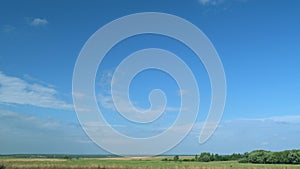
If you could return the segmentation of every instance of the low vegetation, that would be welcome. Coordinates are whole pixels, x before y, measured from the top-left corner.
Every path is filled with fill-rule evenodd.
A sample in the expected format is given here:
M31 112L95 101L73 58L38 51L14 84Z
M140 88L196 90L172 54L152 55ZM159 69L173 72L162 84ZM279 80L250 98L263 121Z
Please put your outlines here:
M250 153L245 153L243 158L240 159L239 162L249 163L268 164L300 164L300 150L289 150L278 152L274 152L261 150L257 150Z
M240 154L222 155L204 152L198 155L192 156L181 156L177 155L173 156L163 156L143 158L141 157L130 158L101 156L102 157L90 156L64 155L55 155L55 159L53 155L13 155L0 157L0 169L158 169L214 169L287 169L300 169L300 150L290 150L279 152L274 152L261 150L257 150L249 153Z
M220 162L216 161L210 162L193 162L171 161L161 161L161 158L145 159L83 159L67 159L57 161L53 159L53 161L45 159L15 159L9 158L7 159L1 159L0 163L3 163L5 167L4 169L299 169L300 165L276 164L261 164L243 163L239 163L236 161L224 161ZM188 157L179 156L179 159Z
M0 169L5 169L6 167L2 164L0 164Z
M256 150L249 153L247 152L243 154L239 154L235 153L230 155L224 155L214 154L206 152L204 152L199 155L197 155L193 158L187 158L179 159L179 156L174 156L173 160L171 159L165 158L161 160L164 161L194 161L201 162L222 161L237 161L241 163L245 163L266 164L300 164L300 150L287 150L279 152L274 152L262 150Z

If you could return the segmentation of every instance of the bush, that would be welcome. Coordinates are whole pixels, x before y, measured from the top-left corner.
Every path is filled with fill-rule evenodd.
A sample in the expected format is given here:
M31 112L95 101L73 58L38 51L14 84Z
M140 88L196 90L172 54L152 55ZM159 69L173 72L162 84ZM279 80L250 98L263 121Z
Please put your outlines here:
M186 162L190 161L194 161L194 159L183 159L182 161Z
M209 154L211 153L205 152L203 152L199 155L198 160L199 161L204 162L208 162L213 160L213 155Z
M180 160L179 159L179 156L177 155L175 156L174 156L173 160L176 161Z
M237 161L240 163L248 163L249 162L247 158L242 158Z
M0 164L0 169L5 169L6 167L2 164Z
M163 158L162 161L170 161L166 158Z
M248 158L249 162L254 163L258 163L263 164L267 163L267 160L270 156L272 152L261 150L257 150L255 151L254 151L250 153Z
M201 157L199 161L205 162L209 162L210 160L210 156L206 155L205 155Z

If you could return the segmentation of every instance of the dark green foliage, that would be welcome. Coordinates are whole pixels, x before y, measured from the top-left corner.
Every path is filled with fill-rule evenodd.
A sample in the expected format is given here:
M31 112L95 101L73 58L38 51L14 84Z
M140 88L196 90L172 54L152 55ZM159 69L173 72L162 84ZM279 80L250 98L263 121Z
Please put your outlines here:
M162 161L169 161L169 159L165 158L163 158Z
M64 159L72 160L72 157L68 156L70 155L66 155L65 154Z
M214 161L222 161L222 156L218 155L220 154L215 154L214 157Z
M249 163L249 160L246 158L242 158L237 161L240 163Z
M179 161L179 156L177 155L175 155L173 159L175 161Z
M269 164L300 164L300 150L288 150L279 152L275 152L260 150L256 150L244 155L244 157L239 160L239 162L244 163L250 163Z
M238 160L244 157L242 154L236 153L234 153L228 157L230 158L228 159L233 160Z
M204 162L215 161L228 161L239 160L245 156L241 154L237 154L235 153L231 155L225 155L213 154L206 152L204 152L202 153L198 156L196 155L195 157L196 161Z
M211 154L207 152L204 152L200 154L198 158L198 161L204 162L208 162L213 160L213 154Z
M271 154L271 152L262 150L255 150L257 151L253 151L249 154L248 158L249 162L253 163L257 163L264 164L268 161L267 160Z
M230 155L226 155L212 154L207 152L203 152L199 155L195 155L195 161L205 162L216 161L237 161L241 163L246 163L267 164L300 164L300 150L287 150L279 152L274 152L262 150L256 150L249 153L247 152L243 154L235 153L234 153ZM181 160L184 161L189 161L187 160Z
M186 162L194 160L195 159L183 159L182 161Z
M0 164L0 169L5 169L6 167L2 164Z

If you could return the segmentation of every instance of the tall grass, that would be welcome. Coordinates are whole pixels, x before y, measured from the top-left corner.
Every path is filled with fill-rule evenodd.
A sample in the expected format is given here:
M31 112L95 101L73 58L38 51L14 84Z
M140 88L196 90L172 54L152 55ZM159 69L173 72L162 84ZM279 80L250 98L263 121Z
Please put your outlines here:
M1 169L299 169L300 165L273 164L260 164L238 163L237 161L215 162L185 162L163 161L155 159L139 160L114 160L92 159L64 160L59 160L39 159L2 159L2 161L0 157L0 164L3 164Z

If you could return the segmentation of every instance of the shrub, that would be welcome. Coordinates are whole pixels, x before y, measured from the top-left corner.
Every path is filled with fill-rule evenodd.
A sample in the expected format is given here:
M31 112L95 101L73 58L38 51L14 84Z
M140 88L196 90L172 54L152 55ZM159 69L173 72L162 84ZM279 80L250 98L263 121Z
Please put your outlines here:
M186 162L194 160L195 159L183 159L182 161Z
M163 158L162 161L170 161L166 158Z
M205 162L213 161L212 160L212 155L211 154L207 152L204 152L200 154L198 158L198 161Z
M240 163L248 163L249 162L247 158L242 158L237 161Z
M173 159L174 161L178 161L179 160L179 156L177 155L175 155Z
M2 164L0 164L0 169L5 169L6 167Z

